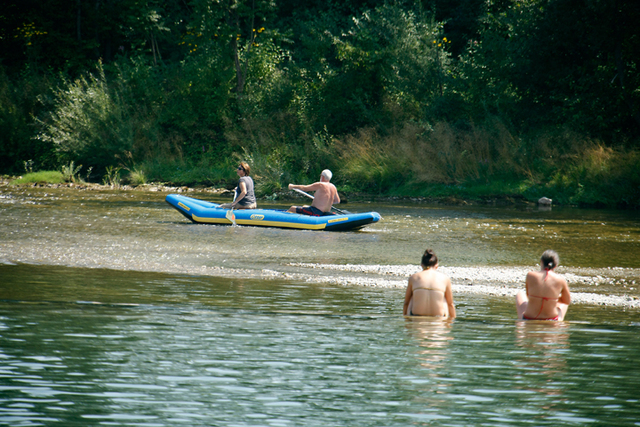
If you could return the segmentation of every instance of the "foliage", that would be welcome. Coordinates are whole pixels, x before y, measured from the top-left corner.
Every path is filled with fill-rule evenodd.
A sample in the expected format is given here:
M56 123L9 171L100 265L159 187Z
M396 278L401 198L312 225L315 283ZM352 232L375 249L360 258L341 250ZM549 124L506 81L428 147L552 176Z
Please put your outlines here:
M28 173L32 173L33 171L33 167L34 163L33 160L30 159L30 160L24 162L24 167L26 172Z
M55 108L48 120L42 121L43 131L38 135L38 139L54 145L61 161L73 160L94 166L99 169L104 169L113 163L114 159L133 149L133 129L127 117L127 108L118 94L111 91L108 86L103 68L99 64L97 77L91 74L79 78L72 82L64 81L66 87L55 90Z
M123 169L120 167L109 166L106 168L106 172L103 178L103 184L111 186L113 188L119 188L121 183L121 179L120 172Z
M132 170L128 170L129 174L128 178L128 182L132 185L142 185L147 183L147 180L146 175L143 169L139 168L135 168Z
M10 182L13 184L45 183L56 184L64 183L66 181L64 175L59 171L40 171L36 172L31 172L24 175Z
M235 173L235 166L234 162L231 158L219 159L220 163L214 164L204 159L197 163L187 159L177 161L168 161L165 159L160 158L158 159L150 159L142 163L140 167L145 171L145 175L148 181L155 182L160 182L182 186L187 185L196 186L206 186L217 185L232 189L237 183L237 176Z
M572 204L640 206L637 178L640 131L640 37L638 30L640 3L630 0L433 0L409 1L359 0L295 2L291 0L131 0L96 2L10 1L0 16L0 172L9 173L28 171L87 165L87 181L92 173L117 186L123 178L132 183L159 181L185 185L218 185L232 188L238 182L232 165L242 158L252 165L258 194L272 196L291 182L312 182L326 166L334 171L340 189L378 194L483 194L512 192L531 198L544 194Z
M640 94L634 90L640 83L639 65L640 40L635 23L640 19L640 5L634 1L607 2L592 0L571 1L549 0L503 1L495 0L489 3L489 13L484 19L478 38L471 41L461 64L461 70L468 84L468 95L473 102L494 114L511 117L509 121L526 131L544 126L567 126L588 136L608 139L611 144L627 143L630 138L637 139L640 135Z
M334 65L323 70L323 84L318 94L318 103L312 111L318 123L326 124L331 132L337 134L350 133L360 128L375 126L385 129L407 120L420 118L425 112L429 112L434 101L444 93L448 78L448 55L446 49L448 40L441 36L442 25L434 22L431 15L419 14L386 4L371 11L367 11L354 18L348 32L331 35L330 39L334 53L329 63Z
M9 173L17 174L22 172L25 160L31 162L30 169L38 169L57 168L57 162L53 146L49 143L33 139L34 134L33 117L37 115L42 111L42 107L37 101L38 96L48 93L51 82L51 76L47 74L41 75L35 73L30 69L26 69L23 74L13 77L7 74L4 69L0 66L0 170Z
M404 172L408 164L408 159L399 153L400 148L397 144L398 139L393 136L382 138L372 129L361 130L358 135L348 137L343 141L338 141L338 152L340 156L341 164L338 174L342 184L352 191L362 191L382 194L398 183L404 181L408 177Z
M82 168L82 165L75 166L74 161L70 161L69 165L63 165L61 169L61 172L66 182L72 182L76 183L77 175Z
M519 163L516 140L500 123L491 122L481 126L473 125L467 129L455 129L445 122L439 122L432 128L426 128L413 124L408 124L397 132L382 136L370 130L349 138L340 144L341 162L343 166L340 170L348 179L352 188L362 191L370 191L374 189L381 193L388 193L404 183L419 186L429 183L458 184L465 182L487 182L496 177L516 177L525 175L525 167Z
M616 206L625 207L638 205L640 198L640 153L636 150L629 151L609 148L598 141L582 141L581 145L576 145L575 150L564 157L565 163L552 177L548 184L549 189L564 196L564 202L574 203L591 206Z

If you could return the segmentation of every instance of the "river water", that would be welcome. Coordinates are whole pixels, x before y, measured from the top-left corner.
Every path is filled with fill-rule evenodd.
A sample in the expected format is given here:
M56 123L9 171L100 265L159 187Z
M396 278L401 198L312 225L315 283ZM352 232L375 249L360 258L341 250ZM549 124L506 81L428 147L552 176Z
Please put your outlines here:
M165 203L163 193L0 187L0 425L246 426L539 425L640 425L640 342L636 339L640 318L640 216L634 212L556 208L477 206L450 207L412 203L348 203L347 210L380 212L384 220L359 232L337 233L192 224ZM568 279L574 302L564 322L516 322L512 298L545 249L556 249L562 258L558 272ZM409 320L400 316L407 276L416 270L424 248L432 246L440 257L442 271L451 275L459 318L452 322L423 318ZM208 193L191 193L195 197L220 202L225 199ZM283 208L295 201L260 203L264 207Z

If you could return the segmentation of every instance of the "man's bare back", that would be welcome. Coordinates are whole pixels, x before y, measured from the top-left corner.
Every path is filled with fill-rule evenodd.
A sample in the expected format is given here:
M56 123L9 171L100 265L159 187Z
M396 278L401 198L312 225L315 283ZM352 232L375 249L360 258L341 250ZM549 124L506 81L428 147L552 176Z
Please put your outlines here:
M313 201L311 205L322 212L329 212L334 204L340 203L340 199L336 187L328 181L331 179L326 177L323 170L323 175L321 175L320 181L309 185L301 185L289 184L288 188L301 190L307 192L315 192ZM289 210L289 212L296 212L296 206L292 206Z
M330 211L333 203L339 203L340 200L337 194L337 189L333 184L326 182L317 182L308 186L308 190L303 189L303 191L315 191L314 199L311 205L319 209L324 212Z

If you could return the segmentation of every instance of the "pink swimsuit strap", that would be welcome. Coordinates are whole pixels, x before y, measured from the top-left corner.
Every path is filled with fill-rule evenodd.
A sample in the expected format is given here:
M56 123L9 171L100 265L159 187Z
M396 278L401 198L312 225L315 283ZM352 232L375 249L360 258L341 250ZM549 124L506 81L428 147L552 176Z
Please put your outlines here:
M551 301L554 300L558 301L559 298L545 297L538 296L532 295L527 294L528 299L529 298L533 297L542 299L542 302L541 307L538 313L535 318L531 319L532 318L526 318L529 320L536 320L534 319L543 320L558 320L559 315L554 318L544 319L538 319L538 317L542 311L544 307L544 303L547 301Z
M542 302L541 307L538 313L535 318L529 318L523 315L523 319L530 320L559 320L559 315L553 318L541 319L538 318L544 307L544 302L554 300L558 301L559 298L545 297L530 295L527 292L527 297L529 298L533 297L542 299ZM545 275L543 281L546 281L550 268L546 267L544 269L545 271Z
M552 300L558 300L558 298L546 297L544 297L532 295L527 294L527 295L529 298L533 297L542 299L543 301Z

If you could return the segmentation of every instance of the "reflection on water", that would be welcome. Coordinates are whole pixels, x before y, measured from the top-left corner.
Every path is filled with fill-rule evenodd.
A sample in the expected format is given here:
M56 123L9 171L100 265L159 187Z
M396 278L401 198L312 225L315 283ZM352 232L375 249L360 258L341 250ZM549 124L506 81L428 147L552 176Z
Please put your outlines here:
M516 359L522 372L521 376L526 379L527 389L551 395L562 395L560 381L566 373L566 362L565 355L569 349L569 324L565 322L531 321L516 321L516 345L523 350Z
M447 319L436 319L425 317L406 317L406 328L416 340L421 349L418 352L422 367L434 370L434 375L438 375L437 370L443 367L448 354L447 349L449 341L453 339L451 332L452 321Z

